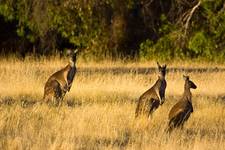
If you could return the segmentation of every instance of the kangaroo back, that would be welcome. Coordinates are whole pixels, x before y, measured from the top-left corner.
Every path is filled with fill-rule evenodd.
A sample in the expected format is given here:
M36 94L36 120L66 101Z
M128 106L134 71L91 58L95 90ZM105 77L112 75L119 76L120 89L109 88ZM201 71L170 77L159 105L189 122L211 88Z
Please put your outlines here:
M179 127L183 127L184 122L186 122L190 116L193 111L192 101L192 97L190 89L192 88L194 89L198 87L191 81L190 81L188 76L184 76L185 81L184 88L184 92L182 97L181 100L176 103L172 108L169 113L169 119L168 128L168 132L170 132L175 128Z

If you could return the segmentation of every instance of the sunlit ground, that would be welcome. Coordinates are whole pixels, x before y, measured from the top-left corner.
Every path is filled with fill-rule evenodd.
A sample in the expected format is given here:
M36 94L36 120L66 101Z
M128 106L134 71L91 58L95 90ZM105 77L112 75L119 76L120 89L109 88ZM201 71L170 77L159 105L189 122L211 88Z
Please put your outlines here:
M135 120L134 115L137 99L143 92L152 86L157 79L156 66L155 62L137 63L107 62L99 63L89 63L77 62L78 71L71 90L66 96L64 105L58 108L39 103L42 99L44 85L50 75L67 64L66 59L53 58L38 60L28 59L24 61L16 60L0 60L0 96L1 100L0 113L0 149L98 149L164 149L168 150L181 149L192 149L201 150L210 149L215 150L224 149L225 145L225 81L224 69L225 65L201 63L172 63L168 64L169 71L166 77L168 86L166 92L166 102L153 115L149 120L143 119ZM183 130L178 130L169 135L163 131L167 128L168 118L168 113L171 107L178 101L182 94L184 82L182 78L182 74L188 74L193 82L199 87L195 90L192 90L194 112L185 125ZM188 68L208 68L210 71L187 71ZM138 67L144 69L152 68L151 72L137 71ZM184 70L172 71L171 68L184 68Z

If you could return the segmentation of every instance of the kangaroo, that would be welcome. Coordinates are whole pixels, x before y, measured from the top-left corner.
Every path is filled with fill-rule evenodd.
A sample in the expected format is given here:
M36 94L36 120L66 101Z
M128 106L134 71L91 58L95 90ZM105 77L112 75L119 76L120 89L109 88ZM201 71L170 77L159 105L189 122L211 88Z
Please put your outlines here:
M45 102L49 102L50 101L57 105L62 101L66 93L70 91L74 77L76 73L76 65L75 67L77 51L76 49L73 53L74 54L71 54L69 63L67 66L51 75L47 81L44 88L44 98L43 98Z
M183 127L184 121L185 123L193 112L192 99L191 89L196 89L197 87L189 78L189 76L184 76L183 74L183 77L185 81L184 88L184 92L182 97L181 100L176 103L172 108L169 113L169 119L168 130L166 131L170 132L175 128L179 127Z
M167 84L167 83L165 79L166 72L166 68L167 66L165 65L161 66L157 61L158 70L159 72L158 79L152 87L141 95L138 101L138 102L135 113L135 117L137 117L141 115L143 115L147 117L149 117L158 107L164 103L165 99L165 92Z

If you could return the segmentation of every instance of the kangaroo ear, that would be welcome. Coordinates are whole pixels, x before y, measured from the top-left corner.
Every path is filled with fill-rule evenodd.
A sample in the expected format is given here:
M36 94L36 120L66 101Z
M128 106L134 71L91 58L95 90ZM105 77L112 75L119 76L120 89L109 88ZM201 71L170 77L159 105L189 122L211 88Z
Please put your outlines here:
M183 75L183 79L185 80L189 80L189 76L185 75Z
M78 51L80 50L76 49L74 50L74 54L78 53Z
M157 60L157 64L158 68L161 68L161 66Z
M167 67L166 63L163 67L163 68L167 68Z

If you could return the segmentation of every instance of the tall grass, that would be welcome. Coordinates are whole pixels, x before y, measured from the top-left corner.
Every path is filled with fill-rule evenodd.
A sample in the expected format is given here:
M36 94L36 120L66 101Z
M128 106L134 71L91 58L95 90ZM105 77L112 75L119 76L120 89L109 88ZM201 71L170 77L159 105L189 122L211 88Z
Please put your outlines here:
M78 61L78 71L71 90L65 98L69 105L65 104L61 107L57 108L38 103L35 101L41 101L43 94L43 87L49 76L67 63L66 59L53 58L37 60L29 59L23 61L12 59L9 60L5 59L0 60L0 96L1 100L0 113L0 149L147 149L208 149L224 149L225 145L225 105L223 98L225 87L225 77L223 72L194 72L188 73L193 81L197 84L198 88L193 91L193 102L194 112L185 125L183 130L178 130L169 135L164 132L168 122L168 113L170 109L179 99L183 91L183 86L184 82L181 75L186 72L168 72L167 77L168 87L166 91L166 101L163 106L158 109L149 120L143 119L134 120L134 112L138 97L154 83L157 78L157 72L146 74L140 74L132 72L116 73L112 71L108 70L104 72L98 71L88 71L91 69L118 68L122 67L127 68L156 67L155 62L143 63L128 63L124 64L123 62L85 63ZM225 66L213 64L179 63L172 63L167 67L188 67L192 68L205 67L216 67L223 68ZM27 102L27 107L23 106L23 101Z

